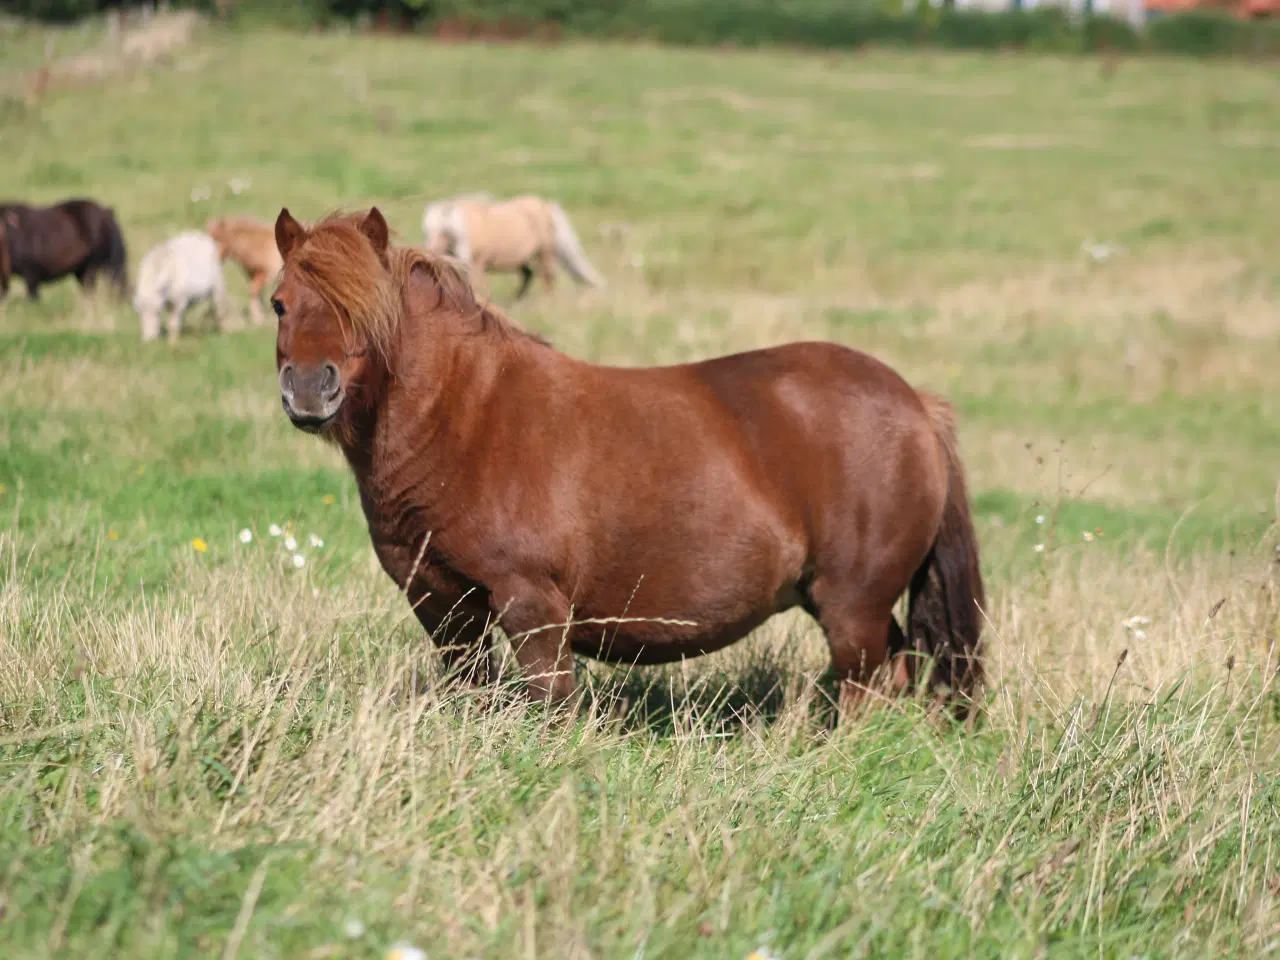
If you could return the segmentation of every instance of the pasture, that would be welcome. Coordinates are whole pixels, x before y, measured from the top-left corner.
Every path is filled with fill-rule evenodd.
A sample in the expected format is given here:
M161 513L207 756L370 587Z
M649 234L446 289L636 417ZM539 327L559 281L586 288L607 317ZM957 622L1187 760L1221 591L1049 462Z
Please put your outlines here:
M782 959L863 956L1255 956L1280 944L1280 703L1274 681L1280 623L1280 264L1280 77L1267 66L1135 59L1108 76L1092 59L664 50L629 46L442 46L419 39L204 31L162 63L51 91L36 111L10 111L0 127L0 193L36 203L84 193L116 208L135 268L150 245L223 212L305 217L376 201L403 242L419 243L422 203L457 191L540 192L563 203L608 288L535 287L513 314L572 355L619 365L669 363L802 338L829 338L868 350L956 404L988 582L988 701L974 730L946 728L906 702L833 730L823 640L803 613L775 619L744 645L676 667L621 671L579 664L596 695L592 712L566 725L515 699L494 710L473 697L401 696L406 677L435 671L434 653L371 552L353 482L336 451L293 429L279 408L272 326L249 326L245 279L227 265L233 329L216 336L193 314L178 345L140 342L137 316L63 282L29 305L18 284L0 313L0 938L6 956L376 957L403 940L436 957L742 957L759 947ZM45 49L84 50L92 33L0 32L0 89L14 90ZM491 275L496 300L509 302L517 278Z

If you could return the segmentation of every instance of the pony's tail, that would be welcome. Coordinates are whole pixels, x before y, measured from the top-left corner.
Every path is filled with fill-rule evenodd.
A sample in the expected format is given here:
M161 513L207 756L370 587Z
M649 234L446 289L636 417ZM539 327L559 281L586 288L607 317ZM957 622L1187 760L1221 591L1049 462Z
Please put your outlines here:
M972 521L963 467L957 449L954 414L949 404L937 397L922 393L921 398L947 462L948 492L941 525L931 551L913 577L909 589L907 640L917 651L933 660L929 686L940 692L946 691L958 717L964 718L975 703L975 693L982 679L980 640L985 593L980 568L978 544Z
M588 261L578 238L565 212L557 203L548 202L547 206L552 220L554 249L558 259L577 280L598 287L606 286L603 278Z
M123 236L113 210L108 208L105 223L105 237L106 249L105 266L122 298L127 298L129 291L127 273L127 253Z
M4 225L0 222L0 299L4 299L8 295L11 266L7 236Z

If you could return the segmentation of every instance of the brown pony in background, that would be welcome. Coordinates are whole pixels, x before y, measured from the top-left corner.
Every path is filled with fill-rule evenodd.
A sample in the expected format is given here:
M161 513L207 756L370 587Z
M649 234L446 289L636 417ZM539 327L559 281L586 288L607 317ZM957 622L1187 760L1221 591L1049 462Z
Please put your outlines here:
M250 282L250 312L254 325L262 325L264 318L260 298L265 286L277 276L282 266L282 260L276 246L272 225L249 217L225 216L208 219L205 230L216 242L221 259L230 258L241 266Z
M735 642L776 613L799 605L823 626L845 706L858 702L872 685L903 691L921 677L919 653L934 659L930 680L964 714L981 674L979 655L983 585L951 410L943 401L914 389L884 363L834 343L796 343L677 366L633 369L597 366L568 357L478 300L451 262L420 250L389 246L387 223L375 207L366 215L332 216L307 229L282 209L274 229L285 269L271 304L279 317L277 359L282 406L294 425L338 444L353 470L376 553L452 667L466 667L479 682L490 677L489 626L495 620L506 632L531 691L558 701L573 693L572 653L628 664L654 664L705 654ZM905 636L891 610L904 591L910 596Z
M49 207L33 207L23 204L0 204L0 222L4 227L10 275L22 277L30 300L38 300L40 285L73 274L82 287L91 287L103 276L110 280L117 294L124 297L128 291L126 267L127 254L122 234L112 209L86 199L71 199Z

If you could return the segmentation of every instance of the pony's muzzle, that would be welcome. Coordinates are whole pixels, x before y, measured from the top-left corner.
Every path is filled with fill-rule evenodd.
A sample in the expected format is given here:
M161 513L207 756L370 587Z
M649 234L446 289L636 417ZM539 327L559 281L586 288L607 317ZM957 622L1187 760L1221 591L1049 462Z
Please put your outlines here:
M334 420L343 400L343 394L340 371L334 363L326 361L322 364L302 366L287 362L281 369L279 375L279 384L283 409L296 427L311 432L322 430Z

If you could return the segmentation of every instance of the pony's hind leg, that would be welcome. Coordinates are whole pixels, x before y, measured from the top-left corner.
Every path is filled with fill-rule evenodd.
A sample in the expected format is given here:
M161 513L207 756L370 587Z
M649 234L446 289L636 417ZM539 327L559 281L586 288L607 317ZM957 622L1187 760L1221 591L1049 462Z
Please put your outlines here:
M542 274L546 288L549 292L554 289L555 281L554 265L556 259L554 250L552 246L545 246L540 250L539 259L540 273Z
M907 687L910 677L902 651L906 644L902 631L892 612L892 601L869 602L858 590L844 585L838 590L818 580L812 588L813 613L822 625L828 644L832 664L839 686L839 706L842 719L858 711L869 697L900 693Z

